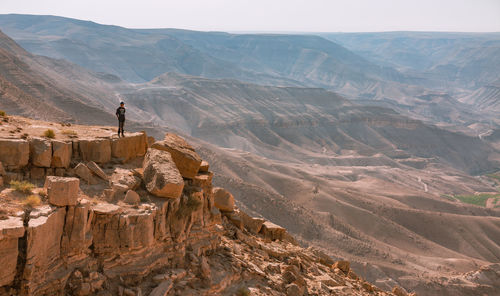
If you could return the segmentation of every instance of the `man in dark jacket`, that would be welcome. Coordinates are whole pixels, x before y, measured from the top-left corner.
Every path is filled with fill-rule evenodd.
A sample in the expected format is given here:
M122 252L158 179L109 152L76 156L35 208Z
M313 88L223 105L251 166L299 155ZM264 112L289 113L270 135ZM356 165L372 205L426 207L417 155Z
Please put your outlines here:
M125 113L124 102L121 102L120 104L120 108L119 106L116 111L116 115L118 119L119 123L118 132L118 136L120 136L120 131L123 138L124 136L124 131Z

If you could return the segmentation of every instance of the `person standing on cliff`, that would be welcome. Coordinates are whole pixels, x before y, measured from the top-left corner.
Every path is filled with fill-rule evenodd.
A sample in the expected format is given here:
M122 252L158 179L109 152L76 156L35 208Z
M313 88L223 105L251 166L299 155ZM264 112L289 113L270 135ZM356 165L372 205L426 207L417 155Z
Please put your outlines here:
M116 117L117 115L119 125L118 126L118 135L120 138L120 133L121 131L121 136L124 137L124 129L125 117L125 113L126 111L124 106L124 102L121 102L120 105L121 106L117 108L116 113Z

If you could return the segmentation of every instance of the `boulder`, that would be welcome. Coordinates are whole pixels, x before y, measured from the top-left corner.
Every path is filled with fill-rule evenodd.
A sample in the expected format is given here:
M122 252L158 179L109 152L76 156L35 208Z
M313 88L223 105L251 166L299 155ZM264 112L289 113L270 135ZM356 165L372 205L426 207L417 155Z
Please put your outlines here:
M262 227L262 226L266 220L262 218L258 218L252 217L246 214L245 212L239 211L239 215L243 225L248 231L254 234L255 234L259 233Z
M52 176L48 176L45 181L44 187L47 193L48 200L50 204L57 206L75 206L78 202L78 196L80 180L77 178L69 178Z
M140 197L136 192L132 190L128 190L125 196L124 201L125 203L132 204L139 204L140 202Z
M213 189L213 193L214 197L215 207L224 212L230 212L234 210L234 198L232 194L225 189L223 188L217 187Z
M403 288L399 286L394 286L392 290L392 293L397 296L408 296L408 292Z
M267 222L264 222L260 231L261 234L266 238L273 240L282 240L286 232L286 229L269 221L265 221Z
M118 168L117 167L109 179L110 183L112 187L119 184L123 185L127 187L127 191L129 189L133 190L137 189L140 185L141 183L141 179L135 175L134 171L126 169Z
M178 198L181 196L184 185L184 181L169 152L150 148L146 154L143 164L144 173L144 180L147 190L152 194L161 197L174 198Z
M147 140L147 136L145 132L135 133L127 134L127 137L113 138L111 141L111 157L121 159L124 163L134 158L145 155L148 145Z
M95 162L91 161L90 160L87 164L87 166L90 170L93 173L102 179L106 181L108 181L109 177L106 174Z
M97 182L95 178L94 178L90 169L83 163L79 163L75 168L75 174L82 179L88 184L92 185L97 184Z
M18 244L19 238L23 236L25 231L22 217L10 217L7 219L0 219L0 266L2 267L0 270L0 287L10 285L14 280L16 274L16 270L18 255Z
M349 261L341 260L342 261L338 261L333 264L332 269L338 268L339 269L346 274L349 273L350 269L350 263Z
M173 287L173 283L172 280L167 280L158 285L155 289L153 289L149 296L167 296L172 288Z
M45 139L41 138L32 138L29 140L30 146L30 154L31 162L34 166L41 167L50 167L52 159L52 147L51 142Z
M52 142L52 160L51 165L52 167L61 168L67 168L69 167L72 156L72 146L73 146L71 142L66 142L54 140Z
M80 153L82 160L87 161L93 161L100 164L109 162L111 159L111 141L108 139L81 139L78 145Z
M27 165L29 161L30 149L30 145L26 140L18 139L0 139L0 160L7 169L16 169L21 168Z
M164 140L156 142L151 147L160 150L168 151L171 155L179 171L184 178L193 179L198 172L202 161L200 157L190 145L182 138L176 135L171 133L167 133Z
M199 172L208 172L209 170L209 164L208 162L203 160L201 163L199 170Z

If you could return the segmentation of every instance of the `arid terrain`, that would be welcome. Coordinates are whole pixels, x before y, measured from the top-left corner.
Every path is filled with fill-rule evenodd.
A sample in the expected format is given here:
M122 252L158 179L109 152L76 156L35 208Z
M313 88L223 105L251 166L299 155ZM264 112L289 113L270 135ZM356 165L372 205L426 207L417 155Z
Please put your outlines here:
M238 208L252 216L263 218L284 227L304 247L313 247L338 260L348 260L356 274L386 291L398 285L422 295L494 295L500 288L500 174L500 141L498 123L498 34L468 35L437 33L351 34L295 35L235 34L164 29L136 30L56 17L5 15L0 17L0 30L9 35L0 35L0 109L9 114L51 121L41 126L26 124L21 118L0 124L0 138L23 138L25 134L38 136L51 127L62 140L72 140L70 130L78 130L77 138L94 137L116 137L114 127L84 128L77 124L106 125L115 124L114 111L119 101L125 101L127 110L126 131L145 131L160 141L168 130L181 135L189 141L214 173L214 185L226 188L234 195ZM418 54L414 48L431 51L438 44L435 56ZM410 41L398 44L402 35ZM477 41L472 45L466 41L471 38ZM118 36L119 42L108 42Z

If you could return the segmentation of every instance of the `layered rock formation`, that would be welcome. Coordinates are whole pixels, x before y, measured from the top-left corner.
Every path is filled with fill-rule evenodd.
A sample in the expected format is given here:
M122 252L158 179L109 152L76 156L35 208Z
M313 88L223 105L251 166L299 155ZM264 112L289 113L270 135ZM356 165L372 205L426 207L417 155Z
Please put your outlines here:
M30 188L26 194L10 189L1 190L0 235L0 295L218 295L327 295L335 294L382 295L387 294L360 279L350 270L338 268L329 257L311 249L303 250L282 227L260 218L251 217L234 206L234 197L222 188L213 189L208 163L200 171L201 159L185 140L175 135L169 135L168 150L165 141L153 144L149 150L146 133L136 133L124 139L108 138L91 138L69 141L37 138L27 135L26 140L10 139L0 140L4 148L0 150L1 167L0 174L7 184L14 180L34 181L45 176L44 188ZM25 202L33 196L40 198L41 204ZM81 168L86 174L78 174Z

